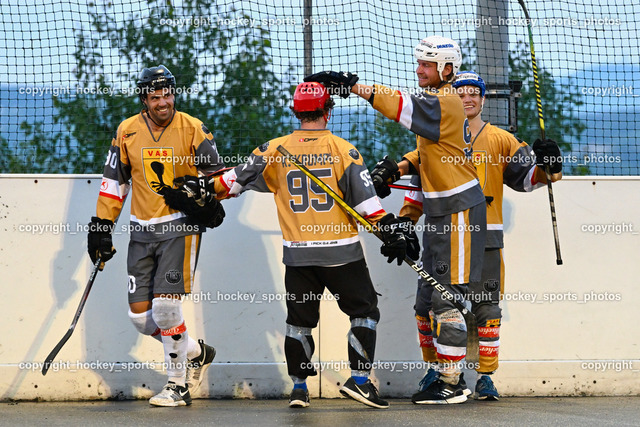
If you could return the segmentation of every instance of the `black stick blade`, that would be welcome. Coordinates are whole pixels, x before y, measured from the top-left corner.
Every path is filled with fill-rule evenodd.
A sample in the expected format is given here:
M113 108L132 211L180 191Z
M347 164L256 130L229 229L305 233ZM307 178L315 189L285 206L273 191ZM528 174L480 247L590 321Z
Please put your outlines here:
M70 328L66 333L58 344L54 348L50 353L45 360L42 370L42 375L45 376L51 365L51 364L58 353L71 336L73 332L74 328Z

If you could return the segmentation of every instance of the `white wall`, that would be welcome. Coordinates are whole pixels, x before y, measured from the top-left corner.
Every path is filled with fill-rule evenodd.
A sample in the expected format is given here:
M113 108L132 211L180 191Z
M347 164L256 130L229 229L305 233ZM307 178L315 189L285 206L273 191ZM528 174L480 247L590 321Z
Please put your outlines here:
M637 327L640 266L640 178L567 178L554 186L564 266L557 266L546 189L530 194L518 194L506 189L505 212L507 280L500 353L501 367L493 379L503 395L565 395L640 394L640 333ZM68 329L91 269L86 250L86 232L82 230L94 212L100 181L98 176L0 175L0 275L2 279L0 319L4 332L0 341L0 399L101 399L113 397L151 397L164 383L162 348L154 339L139 336L127 318L126 261L128 234L115 235L116 256L98 276L78 326L47 375L42 377L39 365ZM271 196L253 193L224 203L228 215L222 227L204 235L194 296L184 304L189 333L215 346L218 354L207 381L196 396L280 396L289 392L291 385L284 366L283 339L285 316L281 237ZM376 356L380 363L376 373L382 393L388 396L410 396L423 374L412 309L416 280L410 268L388 265L379 253L379 243L373 236L363 235L370 271L380 297L381 318ZM338 385L350 375L346 365L346 336L349 321L332 300L322 303L320 324L316 331L316 360L330 365L310 381L312 396L338 396ZM397 191L383 203L390 211L398 212L403 194ZM598 235L591 231L597 225L609 225L610 230ZM466 373L469 386L474 383L474 373ZM249 301L229 301L243 294ZM128 214L118 225L128 224Z

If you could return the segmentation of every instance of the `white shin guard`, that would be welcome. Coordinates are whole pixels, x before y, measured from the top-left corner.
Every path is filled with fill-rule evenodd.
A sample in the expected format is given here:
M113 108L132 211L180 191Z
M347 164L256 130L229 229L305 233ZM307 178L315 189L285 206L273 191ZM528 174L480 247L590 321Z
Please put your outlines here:
M154 298L152 302L152 318L161 330L162 341L165 355L165 360L168 376L168 380L174 382L179 385L184 386L186 377L186 367L188 343L188 335L182 313L182 301L179 299L167 298Z

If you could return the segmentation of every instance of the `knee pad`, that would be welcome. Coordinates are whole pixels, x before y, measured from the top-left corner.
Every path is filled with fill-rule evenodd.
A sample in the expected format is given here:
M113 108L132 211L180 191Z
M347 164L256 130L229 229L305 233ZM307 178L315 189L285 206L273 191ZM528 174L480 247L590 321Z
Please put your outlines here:
M460 311L456 309L450 309L452 310L447 310L441 313L435 313L435 320L438 326L439 331L444 327L449 327L466 332L467 330L465 321L464 317Z
M287 324L286 329L284 346L288 373L296 384L304 382L307 377L318 375L311 360L315 347L313 337L311 336L312 328L308 327L303 327Z
M306 357L310 361L314 351L314 346L313 339L311 336L312 332L312 328L308 327L293 326L287 323L286 328L285 336L300 342L303 348Z
M152 317L158 327L162 330L167 330L182 325L184 321L182 313L182 302L180 299L166 298L154 298L152 302Z
M502 314L502 310L498 304L487 303L485 304L481 304L476 306L473 312L477 320L478 326L499 327L501 322Z
M135 327L141 334L153 336L158 335L160 331L156 323L153 319L152 314L152 309L142 313L133 313L130 309L128 314L131 321Z
M375 336L378 322L370 318L356 318L351 320L351 327L348 333L348 342L350 347L360 356L364 359L370 362L373 362L373 354L368 354L373 352L375 348ZM356 335L355 328L363 328L363 331L358 333L360 336L360 340Z

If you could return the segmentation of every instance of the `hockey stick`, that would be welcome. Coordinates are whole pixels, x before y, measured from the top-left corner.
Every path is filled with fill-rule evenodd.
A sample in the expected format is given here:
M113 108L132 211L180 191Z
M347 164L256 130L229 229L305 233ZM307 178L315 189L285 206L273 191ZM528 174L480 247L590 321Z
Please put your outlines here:
M466 360L470 363L477 363L479 360L479 343L477 322L474 314L440 283L439 283L421 267L407 256L403 260L421 277L436 290L441 293L442 297L451 302L463 314L467 329L467 343ZM305 166L297 161L296 158L281 145L276 148L282 154L295 166L300 170L323 190L368 231L376 236L380 240L384 241L380 232L366 219L345 202L341 197Z
M528 31L534 82L536 100L541 138L544 142L545 136L545 128L542 107L540 87L538 76L537 63L536 63L531 22L531 19L523 0L518 0L526 19ZM549 165L544 168L546 177L553 230L554 236L556 255L556 261L557 265L562 265L562 261L560 249L556 213Z
M41 372L43 376L46 374L50 367L53 360L61 349L69 339L74 331L82 311L88 298L89 293L91 289L98 272L101 261L101 257L98 257L95 263L82 297L71 324L68 330L62 338L46 358Z

